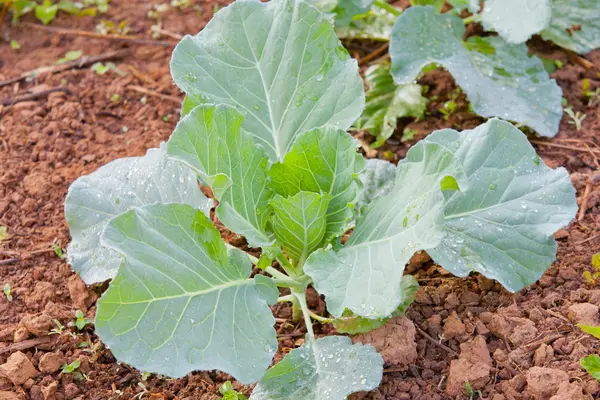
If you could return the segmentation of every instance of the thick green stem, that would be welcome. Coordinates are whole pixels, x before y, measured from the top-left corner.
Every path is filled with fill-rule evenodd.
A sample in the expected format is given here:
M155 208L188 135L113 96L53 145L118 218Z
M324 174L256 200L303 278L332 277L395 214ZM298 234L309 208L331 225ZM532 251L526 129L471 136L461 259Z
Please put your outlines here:
M400 15L402 11L397 9L389 4L384 0L376 0L372 3L376 6L383 9L396 16Z
M277 279L288 280L290 280L290 277L287 275L283 273L272 267L268 267L263 270L272 276Z
M315 340L311 317L311 313L307 305L305 292L292 291L292 293L296 298L304 318L305 323L307 331L307 336L312 343Z
M295 296L292 294L288 295L280 296L277 300L278 303L287 302L292 302L295 300Z
M463 19L464 26L474 22L478 22L479 20L479 16L478 14L474 14L470 16Z

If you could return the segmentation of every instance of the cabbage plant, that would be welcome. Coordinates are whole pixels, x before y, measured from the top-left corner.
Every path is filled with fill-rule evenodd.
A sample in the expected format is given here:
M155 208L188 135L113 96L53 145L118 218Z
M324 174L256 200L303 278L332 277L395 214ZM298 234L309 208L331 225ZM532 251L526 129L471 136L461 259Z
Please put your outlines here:
M546 167L521 131L496 118L470 131L440 130L415 145L397 166L381 160L366 160L357 152L358 142L345 131L362 113L366 98L356 63L341 45L328 18L303 0L239 0L220 11L198 35L185 37L174 50L171 65L173 80L186 94L182 116L168 142L140 157L118 159L73 182L65 201L65 214L73 237L67 253L71 264L87 284L112 279L109 287L97 304L96 331L118 360L145 371L179 378L195 370L220 369L246 385L258 382L250 399L343 399L353 392L376 389L382 377L383 359L372 346L353 342L346 335L315 336L312 322L332 323L340 333L364 332L384 324L389 318L403 313L413 299L418 286L415 279L402 273L413 254L426 250L436 262L460 277L475 271L497 280L512 292L535 282L555 259L554 232L572 219L576 210L575 193L566 170ZM269 369L278 346L271 307L278 302L291 302L295 318L305 319L306 341ZM217 219L229 230L245 237L249 247L262 249L260 259L225 243L212 220ZM327 317L308 309L305 292L310 285L327 298ZM196 181L211 189L214 199L205 198Z

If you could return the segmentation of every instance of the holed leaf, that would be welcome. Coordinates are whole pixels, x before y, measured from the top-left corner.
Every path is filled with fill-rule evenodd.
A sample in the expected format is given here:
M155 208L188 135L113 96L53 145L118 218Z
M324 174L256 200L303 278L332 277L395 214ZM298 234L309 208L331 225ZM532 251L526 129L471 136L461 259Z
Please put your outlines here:
M223 105L202 105L196 107L178 123L167 145L168 156L180 161L191 167L212 190L215 196L220 203L217 209L217 215L224 225L234 232L245 236L251 246L256 247L266 246L273 242L266 229L266 223L268 219L268 202L272 195L267 186L267 171L268 157L262 148L256 146L252 136L239 127L245 117L234 108Z
M526 45L510 45L497 37L490 37L468 40L488 43L495 51L480 52L467 50L462 40L465 30L462 20L455 16L443 14L438 16L431 7L411 7L399 17L394 27L390 49L392 61L392 74L396 82L400 84L411 83L425 66L434 62L440 64L450 71L457 83L465 91L475 112L485 117L499 117L524 124L535 130L539 135L551 137L556 134L563 113L561 103L562 92L554 80L550 79L540 60L536 56L529 57Z
M394 132L397 126L397 119L403 117L410 117L421 118L426 111L427 99L421 95L422 87L416 84L396 85L390 73L390 64L376 64L366 70L365 79L368 88L365 107L361 116L355 124L357 128L366 130L378 138L373 147L381 146Z
M274 285L265 291L266 278L259 282L250 278L251 265L245 253L234 248L228 252L213 223L199 211L182 204L156 204L130 210L112 220L107 226L102 238L104 243L123 254L125 259L110 287L99 302L96 318L96 328L100 336L119 360L126 362L141 370L179 377L198 369L221 369L245 384L257 381L268 367L277 348L276 332L273 328L274 319L266 300L263 294L274 291Z
M364 169L364 159L356 150L358 146L358 142L342 130L331 127L324 127L305 132L299 136L290 152L286 154L283 161L273 164L269 172L270 186L275 193L285 197L292 196L302 191L331 194L326 216L327 220L326 240L343 233L349 221L352 217L352 207L356 202L360 193L360 183L357 176Z
M508 290L515 292L539 279L556 257L556 244L552 233L570 222L577 210L575 192L565 168L552 169L544 165L523 133L507 122L494 119L474 129L460 132L447 129L435 132L426 138L425 142L441 144L462 162L469 184L464 190L446 192L445 218L444 222L446 233L441 245L427 251L436 262L455 275L466 276L472 271L477 271L489 278L498 280Z
M600 2L596 0L552 0L552 16L550 25L540 33L543 39L552 41L556 44L567 49L583 54L600 47Z
M199 189L194 173L179 163L167 159L163 143L159 149L150 149L145 156L118 159L103 166L89 175L80 177L70 186L65 202L65 216L70 228L72 239L67 252L69 262L75 271L79 273L84 282L91 284L113 278L116 274L122 258L118 253L100 245L100 236L107 223L114 217L135 206L141 206L157 202L168 203L185 203L201 209L207 216L214 203L205 197Z
M273 0L266 3L256 0L235 2L217 13L201 32L195 36L186 36L175 48L171 64L172 77L180 88L198 101L228 104L237 108L244 114L243 129L255 137L258 143L264 145L271 160L281 160L291 147L297 135L307 130L329 124L346 130L360 114L364 104L363 84L358 72L356 61L350 57L339 41L329 21L317 10L302 0Z
M509 43L517 44L525 42L533 35L538 33L547 27L550 23L552 11L551 0L486 0L484 6L481 17L484 28L488 30L495 30Z
M317 193L301 191L290 197L285 198L277 194L270 202L273 210L272 225L276 237L291 258L302 264L311 252L319 247L325 235L327 226L326 215L328 206L331 196L328 194L324 195Z
M315 288L326 297L328 312L339 318L346 308L358 315L373 319L390 317L404 299L401 283L404 267L416 251L437 247L443 238L443 196L440 184L445 176L455 176L458 181L466 184L462 174L462 168L449 150L438 144L420 142L409 151L406 158L397 165L395 186L389 193L375 200L365 213L358 218L355 229L345 245L338 252L331 249L316 251L309 257L305 266L305 272L313 278Z
M253 391L250 400L345 400L347 396L355 392L372 390L378 386L382 378L383 370L383 359L371 345L353 344L349 338L340 336L330 336L315 340L314 344L309 341L302 346L293 350L288 354L277 364L268 371Z

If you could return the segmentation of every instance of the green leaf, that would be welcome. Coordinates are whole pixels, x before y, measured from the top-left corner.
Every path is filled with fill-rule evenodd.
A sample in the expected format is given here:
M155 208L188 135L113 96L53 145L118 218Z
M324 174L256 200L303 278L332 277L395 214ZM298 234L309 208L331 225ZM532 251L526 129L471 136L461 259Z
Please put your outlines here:
M600 47L600 3L596 0L552 0L552 17L550 26L541 32L542 39L553 41L556 44L564 48L583 54Z
M122 259L119 254L100 245L100 235L109 220L133 207L157 202L170 203L175 202L189 204L200 209L208 215L213 203L202 194L198 187L195 174L177 162L169 161L166 156L165 147L162 143L160 149L150 149L145 156L118 159L105 165L89 175L80 177L70 186L65 202L65 215L69 226L72 239L67 251L69 263L87 284L105 281L115 276Z
M58 5L53 5L51 0L44 0L43 3L35 6L35 15L37 19L41 21L45 25L46 25L53 21L56 16L58 9Z
M338 0L337 6L332 10L336 14L335 19L335 27L348 27L355 16L363 14L370 10L374 0Z
M57 4L58 10L66 12L72 15L79 15L81 11L81 6L78 7L74 2L62 0Z
M481 37L477 36L471 36L468 41L464 42L465 47L470 51L475 51L484 54L491 55L496 53L496 49L488 41Z
M331 24L318 10L301 0L273 0L266 3L256 0L235 2L218 13L197 36L186 36L175 48L171 64L172 75L175 82L186 94L201 98L203 102L222 103L237 107L244 115L243 129L255 137L256 142L263 145L271 161L281 160L291 147L296 137L302 132L328 124L346 130L360 114L364 104L364 92L356 61L350 57L337 38Z
M65 53L64 57L63 57L58 60L57 59L57 64L63 64L67 62L76 60L79 58L83 55L83 51L79 50L72 50L74 51L69 51Z
M597 253L592 256L592 266L596 269L600 270L600 253Z
M80 367L81 361L78 359L69 364L64 364L61 368L61 372L65 374L69 374L73 373Z
M331 196L327 194L323 195L316 193L302 191L290 197L285 198L277 194L270 202L273 210L272 225L276 237L284 249L292 259L302 265L310 253L320 246L325 235L327 226L326 215Z
M37 5L36 1L26 0L16 0L11 2L12 22L13 24L17 24L20 17L34 10Z
M357 209L359 213L364 213L367 206L375 200L385 195L393 189L396 176L396 166L388 161L377 159L368 159L365 164L365 168L358 177L363 184L363 188L357 203Z
M377 137L377 141L372 146L377 147L383 144L388 138L392 136L397 126L397 118L408 117L422 118L426 110L427 99L421 95L422 90L421 86L416 84L396 85L390 73L390 64L377 64L369 67L365 73L365 79L368 89L366 96L366 104L362 114L355 124L357 128L366 130L371 134Z
M445 0L410 0L411 5L414 6L432 6L438 14L439 13L440 13L444 5Z
M374 6L371 10L364 14L355 16L349 26L345 27L336 27L337 36L341 39L362 39L384 41L389 41L394 23L397 16L384 9Z
M583 331L583 332L591 335L598 339L600 339L600 326L592 326L581 324L580 324L575 325Z
M383 360L371 345L353 344L349 338L340 336L329 336L317 340L313 343L307 342L303 346L293 350L266 373L252 393L250 400L344 400L349 395L356 392L372 390L378 386L382 378L383 370Z
M496 36L479 39L468 39L471 44L474 40L486 42L496 50L494 54L469 51L463 44L462 38L465 30L462 20L455 16L445 14L437 15L431 7L411 7L399 17L394 28L393 38L390 47L392 62L392 74L396 82L400 84L410 83L417 78L422 68L434 62L440 64L450 71L457 83L467 95L475 112L484 117L499 117L521 123L534 129L539 135L551 137L557 133L562 114L561 99L561 90L554 80L550 79L540 60L536 56L529 57L526 45L509 45Z
M181 377L194 370L220 369L245 384L257 381L268 367L277 348L277 342L272 313L256 281L250 278L251 265L245 253L232 247L229 253L217 230L206 216L189 205L177 204L156 204L130 210L111 221L103 233L103 242L123 254L126 259L108 290L99 301L96 319L96 328L102 340L119 360L145 371L176 377Z
M286 154L283 161L273 164L269 172L270 186L274 192L284 197L292 196L302 191L327 194L331 195L327 211L327 229L324 240L328 241L333 237L343 234L353 214L352 208L358 199L360 192L360 183L357 176L364 169L364 159L356 150L360 144L344 131L331 127L324 127L305 132L299 136L290 152Z
M486 0L481 15L481 20L483 25L486 30L496 30L508 43L517 44L526 42L531 36L538 33L547 27L550 23L552 11L551 0Z
M556 258L556 243L553 237L554 232L569 223L574 217L578 207L575 198L575 192L565 168L552 169L543 164L522 132L507 122L493 119L478 127L461 133L448 129L435 132L425 139L425 143L436 143L442 145L462 162L469 182L465 190L461 184L461 191L445 191L445 236L440 246L426 251L436 262L457 276L466 276L472 271L477 271L489 278L498 280L508 290L515 292L535 282Z
M334 319L333 324L338 333L354 334L365 333L385 325L390 318L376 319L370 319L359 316L346 309L340 318ZM401 303L398 307L392 314L393 317L399 316L405 313L408 307L414 300L419 287L418 283L414 277L410 275L404 275L401 282L402 288L402 299Z
M581 366L596 380L600 381L600 356L593 354L586 357L583 357L580 361Z
M252 247L268 246L273 241L265 228L269 215L267 206L272 194L267 186L267 169L268 159L264 150L256 146L252 136L240 127L243 123L244 116L234 108L224 105L202 105L195 108L179 122L167 144L168 156L190 166L212 190L216 198L220 203L216 211L218 217L226 227L236 233L245 236Z
M226 381L219 389L219 392L223 395L222 399L225 400L246 400L246 397L241 393L235 390L232 385L230 381Z
M14 40L11 40L10 43L12 49L14 50L18 50L22 47L21 46L18 41Z
M466 9L472 13L478 13L480 10L480 0L448 0L448 3L459 13Z
M409 150L406 158L397 165L395 187L387 194L375 200L365 213L358 218L355 229L345 245L339 250L318 250L309 257L305 266L305 272L313 278L315 288L326 297L328 312L339 318L346 308L358 315L373 319L390 317L402 302L404 297L401 283L404 267L415 252L437 247L443 238L443 195L439 184L446 175L455 176L462 189L465 182L461 167L449 150L437 144L420 142Z

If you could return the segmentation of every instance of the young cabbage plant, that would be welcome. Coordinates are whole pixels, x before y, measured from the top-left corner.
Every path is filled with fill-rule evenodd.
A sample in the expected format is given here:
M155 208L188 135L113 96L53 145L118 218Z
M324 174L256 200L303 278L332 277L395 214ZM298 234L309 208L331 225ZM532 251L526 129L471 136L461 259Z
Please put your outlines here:
M173 80L187 94L183 116L167 143L143 156L117 160L74 182L69 191L64 208L73 238L68 254L73 267L89 283L112 278L109 288L98 302L95 325L98 333L119 360L145 371L179 377L198 369L220 369L245 384L258 382L250 399L341 400L353 392L376 389L382 377L383 359L371 345L355 344L346 336L315 337L312 320L333 324L339 332L354 333L370 331L407 309L419 285L402 271L415 252L427 251L435 261L460 277L476 270L515 292L537 280L556 257L553 233L572 219L576 210L575 193L566 170L546 167L522 133L510 124L495 118L471 131L438 130L414 146L397 166L378 160L365 161L357 151L358 143L346 131L360 115L365 104L363 86L356 63L342 47L328 18L303 0L243 0L222 9L197 36L186 36L174 50L171 66ZM278 302L291 302L295 315L305 320L307 333L305 343L267 370L278 347L271 306ZM208 215L213 203L197 188L196 177L211 189L218 204L214 214L227 229L245 237L250 247L263 249L260 260L226 244ZM305 292L310 285L326 297L328 317L315 314L307 305ZM259 267L260 273L252 275L252 263ZM341 238L350 231L349 239L343 244Z

